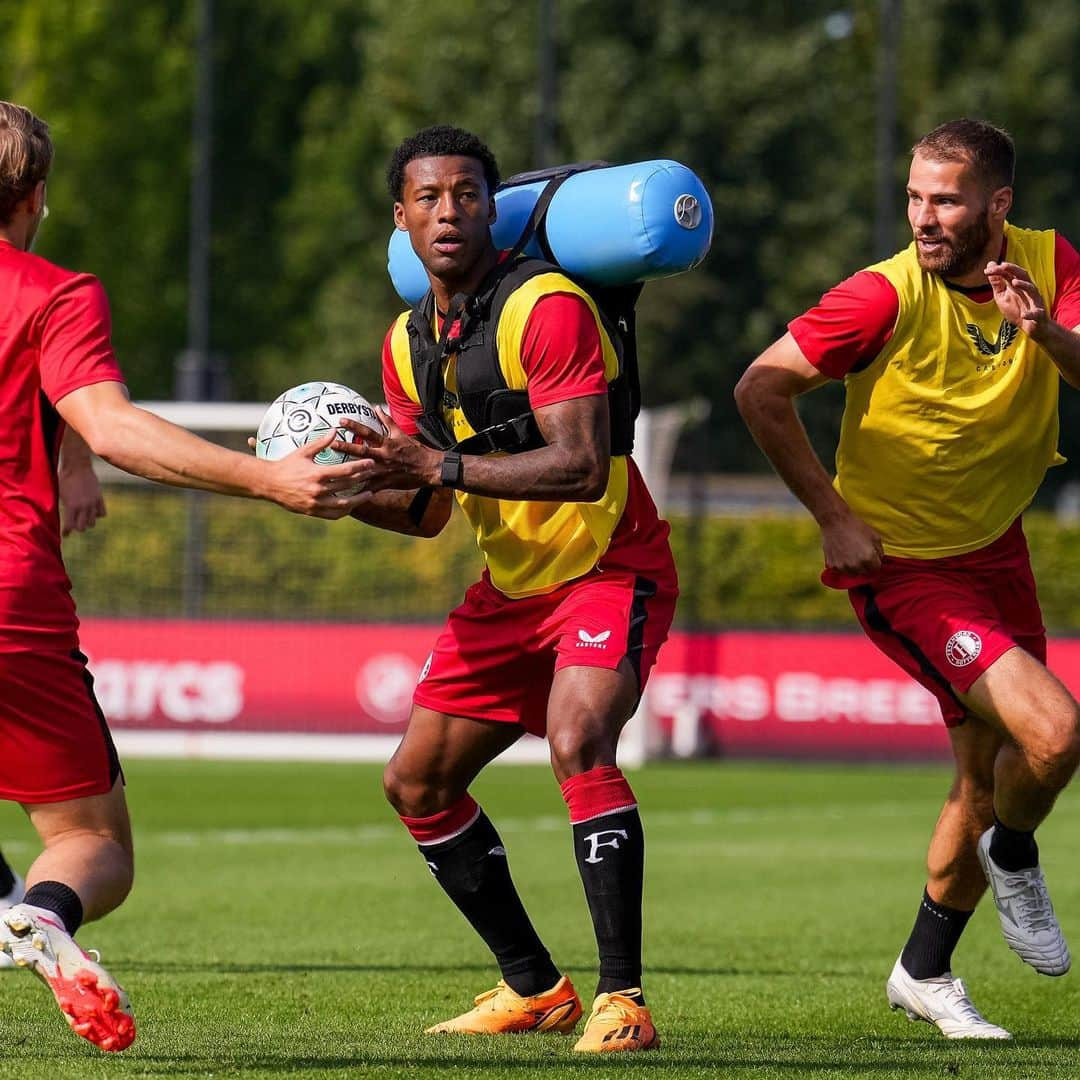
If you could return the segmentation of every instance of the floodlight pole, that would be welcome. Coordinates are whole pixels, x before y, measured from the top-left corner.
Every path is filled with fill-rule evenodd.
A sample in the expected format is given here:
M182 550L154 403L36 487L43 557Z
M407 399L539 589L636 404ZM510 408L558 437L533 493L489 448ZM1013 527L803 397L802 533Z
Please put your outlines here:
M192 181L190 205L188 286L187 346L176 362L175 391L179 400L209 400L223 396L222 378L210 356L210 250L212 174L213 70L213 0L199 0L195 60L195 96L192 124ZM196 617L202 614L205 589L206 497L204 492L190 491L186 494L186 528L183 577L183 608L185 616Z
M541 168L556 164L554 157L556 146L558 95L556 40L556 0L538 0L538 111L535 135L535 167Z
M192 123L192 177L190 203L187 324L187 345L176 365L176 397L182 400L207 400L218 396L211 385L210 332L210 248L212 180L213 68L213 0L199 0L195 60L195 95Z
M876 118L876 205L873 242L875 259L883 259L894 253L896 243L895 222L896 190L895 164L897 153L898 61L902 0L880 0L877 113Z

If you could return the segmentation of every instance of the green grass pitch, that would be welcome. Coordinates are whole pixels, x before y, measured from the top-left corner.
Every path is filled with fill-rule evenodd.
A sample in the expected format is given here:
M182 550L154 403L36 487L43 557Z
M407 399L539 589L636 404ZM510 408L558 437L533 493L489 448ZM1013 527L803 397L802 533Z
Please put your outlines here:
M139 1039L125 1055L104 1056L67 1030L44 987L21 971L0 973L0 1077L22 1080L111 1077L513 1077L800 1077L1065 1077L1080 1074L1080 972L1056 981L1038 976L1007 951L990 904L981 906L958 950L955 966L984 1014L1014 1031L1013 1044L958 1044L887 1009L884 981L910 927L921 892L925 846L949 778L944 768L734 764L655 765L632 775L647 829L646 989L664 1045L656 1053L583 1059L571 1054L572 1039L551 1035L487 1039L425 1038L423 1027L463 1009L498 977L482 947L436 887L410 841L382 800L376 766L130 762L127 773L139 859L136 889L123 909L80 934L128 988L138 1015ZM586 998L593 992L594 948L558 787L543 768L509 767L490 770L473 789L503 833L516 880L545 942ZM1067 792L1040 836L1051 891L1067 935L1080 946L1080 873L1074 840L1080 829L1080 797ZM21 868L34 851L29 831L16 808L0 811L0 843Z

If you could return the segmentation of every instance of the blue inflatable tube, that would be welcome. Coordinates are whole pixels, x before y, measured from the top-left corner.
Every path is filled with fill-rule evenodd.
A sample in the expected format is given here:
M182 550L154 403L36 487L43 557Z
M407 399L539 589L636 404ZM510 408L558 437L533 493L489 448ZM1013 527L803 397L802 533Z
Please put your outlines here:
M669 159L591 169L571 175L554 194L545 219L547 241L556 262L569 273L601 285L616 285L674 275L698 266L710 248L714 212L704 185L690 169ZM492 230L495 246L509 249L519 239L547 180L503 186L495 194L498 218ZM397 293L411 307L428 291L428 278L404 231L393 230L388 247L388 270ZM528 255L544 257L535 236L524 251Z

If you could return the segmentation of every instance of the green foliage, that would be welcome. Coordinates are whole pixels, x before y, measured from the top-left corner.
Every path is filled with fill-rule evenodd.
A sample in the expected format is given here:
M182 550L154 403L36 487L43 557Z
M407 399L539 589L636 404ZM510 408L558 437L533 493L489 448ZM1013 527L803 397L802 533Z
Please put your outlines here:
M64 553L82 614L328 619L363 621L442 620L482 569L473 534L457 511L445 531L435 539L408 538L350 521L328 522L291 515L261 503L159 489L127 488L108 492L109 515L94 531L68 539ZM679 571L681 595L677 619L679 626L850 627L854 622L845 593L824 588L817 579L823 562L815 523L805 517L695 518L672 517L672 542ZM1059 526L1050 515L1031 513L1025 520L1047 624L1057 630L1080 630L1080 526ZM198 543L191 547L193 522Z
M351 521L331 522L291 515L266 504L170 490L134 488L108 492L108 517L93 531L68 539L64 552L80 613L137 616L199 614L230 617L373 620L438 619L460 601L465 587L480 574L480 561L472 534L458 513L440 536L429 540L406 537Z
M559 72L555 155L558 159L675 157L698 171L711 194L718 217L713 252L699 271L648 286L640 303L639 330L645 399L652 404L704 395L713 407L702 441L713 469L765 468L735 413L730 392L746 364L829 286L872 260L880 3L862 0L839 6L852 17L850 34L830 38L827 17L839 10L835 0L735 0L719 5L701 0L560 0L552 5ZM303 377L334 377L378 397L380 340L399 306L384 269L392 208L382 180L386 159L399 139L424 124L448 120L477 130L496 149L505 174L536 166L534 140L538 109L538 5L504 0L326 0L314 6L283 0L216 3L212 344L226 355L236 398L268 399ZM0 95L24 101L50 120L59 147L41 253L102 276L112 296L117 348L137 398L168 395L175 356L184 348L191 113L194 84L195 0L56 0L48 5L0 0L0 27L5 45ZM1014 130L1020 147L1015 220L1059 229L1080 242L1080 204L1072 197L1080 156L1074 133L1080 123L1080 27L1074 0L986 0L982 3L906 0L897 48L899 109L894 199L889 209L898 247L906 242L903 185L910 142L932 125L961 114L983 115ZM808 396L803 413L816 444L827 456L842 399L836 393ZM1080 396L1065 396L1062 449L1080 461ZM1076 475L1071 467L1051 474L1051 488Z

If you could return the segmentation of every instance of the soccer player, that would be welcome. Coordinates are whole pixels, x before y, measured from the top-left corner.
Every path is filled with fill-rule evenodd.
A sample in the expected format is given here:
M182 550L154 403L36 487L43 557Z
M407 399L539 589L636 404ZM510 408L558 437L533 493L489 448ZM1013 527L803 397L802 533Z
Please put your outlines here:
M907 186L911 246L835 286L749 367L736 389L737 404L756 441L820 526L825 560L824 584L845 589L869 639L938 698L955 757L956 776L930 842L927 882L913 930L886 984L889 1004L955 1038L1009 1038L1008 1032L982 1018L951 971L951 954L989 881L1006 941L1025 963L1052 977L1067 973L1071 959L1049 899L1034 834L1080 762L1080 711L1072 695L1046 667L1046 639L1020 518L1057 456L1059 379L1080 387L1080 256L1060 233L1019 228L1006 220L1013 200L1014 147L1007 133L984 122L962 119L941 125L914 144ZM842 377L847 395L833 483L813 452L792 404L797 395Z
M489 286L514 270L491 241L498 171L492 152L474 136L457 128L436 125L405 140L394 154L387 174L397 228L406 231L430 279L431 331L440 336L436 417L460 444L475 434L457 393L486 341L495 343L501 382L521 394L541 436L531 448L508 454L437 449L418 435L423 415L416 383L409 312L396 319L385 340L382 362L388 433L383 439L355 425L367 441L351 451L366 460L369 498L353 514L364 521L408 533L434 536L447 522L455 498L476 532L487 570L449 617L418 683L407 731L384 774L385 791L439 884L492 951L502 974L496 988L477 997L475 1009L428 1029L434 1033L571 1032L582 1014L578 996L535 932L512 882L504 842L467 789L479 771L527 732L547 735L553 771L569 809L575 854L598 941L600 977L591 1014L575 1049L582 1052L646 1050L659 1042L641 987L641 907L644 841L635 795L615 760L620 731L633 712L673 617L677 586L668 533L629 455L611 453L610 388L620 363L591 298L552 266L511 290L498 316L445 319L453 298Z
M58 490L73 490L57 477L57 458L67 424L76 430L95 453L126 470L165 483L270 500L297 512L336 519L354 509L358 499L341 495L360 463L322 468L311 457L333 441L329 436L273 464L217 447L130 404L111 345L108 303L97 279L68 271L29 253L46 208L46 183L53 155L47 126L24 107L0 101L0 294L5 298L0 327L0 410L5 418L0 439L0 657L0 798L22 804L44 845L27 872L25 896L0 914L0 949L19 966L36 972L49 986L73 1030L104 1050L123 1050L135 1036L134 1021L124 992L108 972L72 939L82 922L103 916L123 902L132 882L133 854L120 765L78 644L76 615L61 557ZM93 493L84 487L75 500L82 510L67 524L78 530L94 515Z

